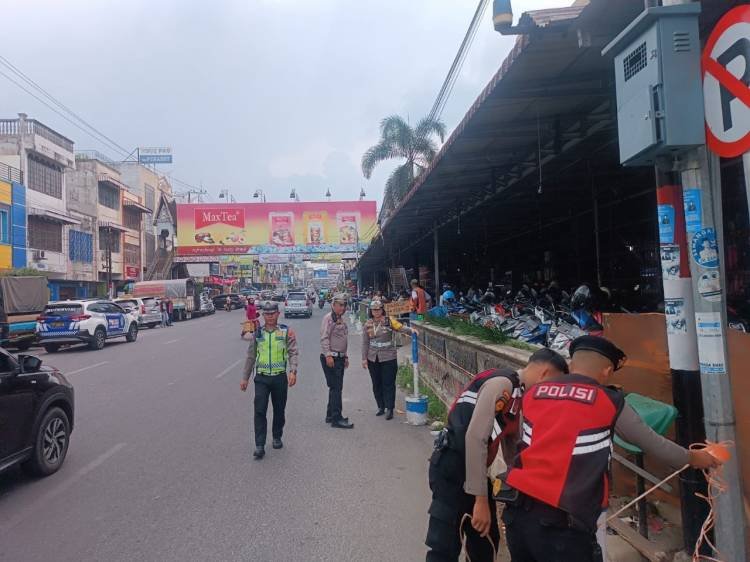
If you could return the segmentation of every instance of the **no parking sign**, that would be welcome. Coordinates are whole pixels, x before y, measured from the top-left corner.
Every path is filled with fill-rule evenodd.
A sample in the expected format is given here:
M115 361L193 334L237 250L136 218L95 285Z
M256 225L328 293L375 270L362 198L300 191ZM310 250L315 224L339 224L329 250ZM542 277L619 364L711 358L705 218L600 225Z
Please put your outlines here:
M734 157L750 151L750 6L740 6L729 11L719 21L709 37L702 55L702 66L707 142L710 149L715 153L724 157Z

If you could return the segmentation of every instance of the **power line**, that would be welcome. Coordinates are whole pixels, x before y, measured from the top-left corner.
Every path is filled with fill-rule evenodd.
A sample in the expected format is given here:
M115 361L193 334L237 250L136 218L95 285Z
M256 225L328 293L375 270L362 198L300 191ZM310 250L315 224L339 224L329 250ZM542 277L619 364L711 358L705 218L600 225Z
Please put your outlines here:
M430 112L428 118L438 120L451 94L472 43L474 39L483 15L490 0L479 0L476 10L456 55L448 72Z

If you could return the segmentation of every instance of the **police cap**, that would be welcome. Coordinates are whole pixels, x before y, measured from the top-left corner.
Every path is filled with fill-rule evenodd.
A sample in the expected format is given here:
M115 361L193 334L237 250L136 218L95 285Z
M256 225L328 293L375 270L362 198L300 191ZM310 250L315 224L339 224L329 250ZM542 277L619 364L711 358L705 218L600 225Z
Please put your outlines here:
M571 357L578 351L591 351L599 354L610 360L614 366L615 370L620 369L624 364L627 357L625 353L611 342L603 337L585 335L577 338L572 341L570 345L569 350Z
M369 306L370 310L377 309L383 309L384 307L383 303L379 300L375 299L376 300L372 300Z
M271 301L266 301L262 304L262 308L261 306L263 312L279 312L279 306L277 302Z
M332 301L338 301L342 303L345 304L348 302L348 296L347 294L342 292L343 293L338 293L334 294Z

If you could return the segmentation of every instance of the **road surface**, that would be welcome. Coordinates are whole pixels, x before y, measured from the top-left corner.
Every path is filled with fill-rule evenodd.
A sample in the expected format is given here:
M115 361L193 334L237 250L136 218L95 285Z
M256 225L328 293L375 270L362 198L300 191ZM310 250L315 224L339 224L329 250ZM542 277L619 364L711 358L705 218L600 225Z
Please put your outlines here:
M268 448L264 461L251 460L250 429L253 392L239 392L240 371L246 347L238 335L244 311L227 312L142 332L136 343L111 343L101 352L73 349L50 355L39 350L41 359L68 374L76 389L76 425L66 463L59 473L37 481L14 469L0 476L0 560L12 562L161 561L337 561L422 560L429 498L425 474L432 441L427 429L405 425L403 414L390 421L376 416L367 373L359 366L359 339L350 328L351 365L344 384L344 410L356 427L352 430L332 429L324 423L327 391L319 361L319 327L323 312L316 308L313 318L286 321L299 335L301 354L298 385L289 392L284 450Z

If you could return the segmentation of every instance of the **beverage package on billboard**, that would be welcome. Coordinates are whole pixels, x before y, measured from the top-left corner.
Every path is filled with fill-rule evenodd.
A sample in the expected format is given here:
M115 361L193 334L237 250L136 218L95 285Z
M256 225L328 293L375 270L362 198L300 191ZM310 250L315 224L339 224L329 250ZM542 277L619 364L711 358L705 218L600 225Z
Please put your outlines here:
M356 212L339 212L336 217L337 219L337 226L339 234L339 244L354 244L357 242L360 213Z
M269 212L270 230L270 244L276 246L294 246L294 214L291 212Z
M320 245L325 243L325 233L324 229L325 219L324 213L305 213L307 244L310 245Z

